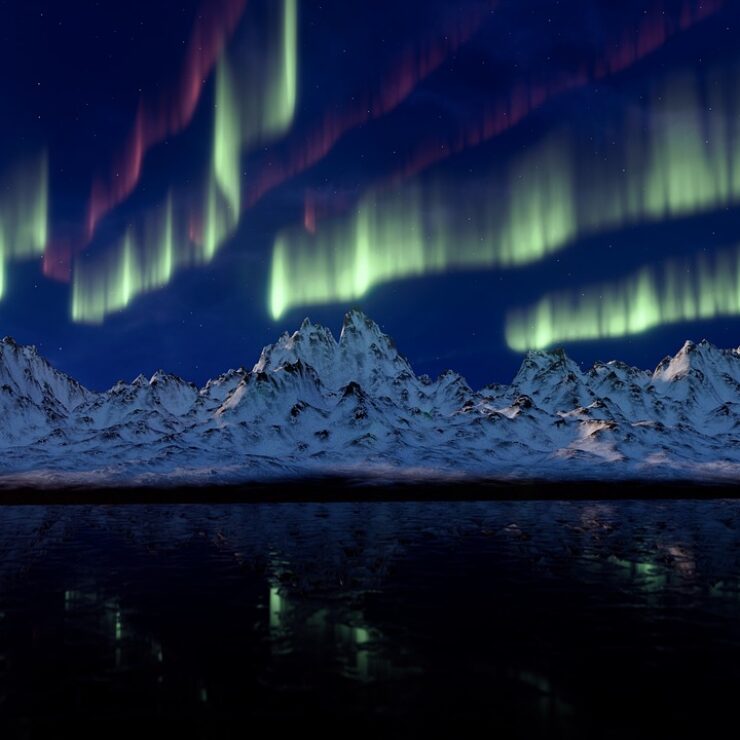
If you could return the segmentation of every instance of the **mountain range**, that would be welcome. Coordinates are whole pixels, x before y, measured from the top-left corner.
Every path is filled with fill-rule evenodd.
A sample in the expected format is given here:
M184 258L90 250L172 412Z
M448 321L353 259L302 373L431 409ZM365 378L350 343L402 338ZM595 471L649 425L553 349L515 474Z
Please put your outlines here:
M435 379L416 375L406 359L372 319L355 310L346 314L338 341L328 329L305 320L297 331L264 348L254 368L231 370L199 387L164 372L119 383L103 393L93 392L53 367L31 346L21 346L8 337L0 342L0 485L62 486L69 485L203 485L333 475L370 479L441 479L467 477L503 480L736 480L740 472L740 349L720 349L707 342L686 342L675 356L668 356L651 372L618 362L598 363L585 372L561 350L529 352L510 385L491 385L475 392L458 373L449 370Z

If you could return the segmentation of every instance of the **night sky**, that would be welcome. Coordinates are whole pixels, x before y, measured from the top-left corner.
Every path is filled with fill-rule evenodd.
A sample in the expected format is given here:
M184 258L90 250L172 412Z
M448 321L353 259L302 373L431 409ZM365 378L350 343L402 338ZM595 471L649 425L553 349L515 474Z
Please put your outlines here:
M52 363L95 390L162 368L199 383L232 367L252 367L262 347L309 316L338 333L344 311L358 305L391 335L419 373L457 369L475 386L510 381L527 346L561 346L583 364L616 358L649 368L690 338L729 347L740 345L740 75L738 3L715 0L356 0L181 0L175 1L0 0L0 256L5 264L0 333L37 346Z

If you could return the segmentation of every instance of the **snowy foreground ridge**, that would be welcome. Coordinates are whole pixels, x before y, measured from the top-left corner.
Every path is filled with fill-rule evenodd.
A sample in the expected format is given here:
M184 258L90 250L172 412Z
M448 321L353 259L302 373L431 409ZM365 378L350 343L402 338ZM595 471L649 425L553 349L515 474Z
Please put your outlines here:
M493 385L475 393L458 373L448 371L435 380L417 375L378 326L358 310L347 313L338 342L327 329L305 320L298 331L265 348L253 370L232 370L199 388L162 371L95 394L48 364L34 349L5 338L0 344L0 485L140 484L208 484L311 475L340 475L399 478L441 478L460 475L518 479L637 478L736 480L740 475L740 349L721 350L706 342L685 344L675 356L664 359L653 373L615 362L597 364L585 373L561 351L528 353L511 385Z

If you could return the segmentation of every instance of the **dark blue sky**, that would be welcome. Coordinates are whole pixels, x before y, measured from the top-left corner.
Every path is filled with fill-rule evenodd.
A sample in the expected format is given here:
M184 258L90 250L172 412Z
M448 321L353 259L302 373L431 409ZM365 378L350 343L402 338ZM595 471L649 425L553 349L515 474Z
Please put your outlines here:
M641 19L650 13L680 20L684 1L499 0L470 39L453 52L394 109L348 131L326 157L274 189L244 213L238 230L209 265L180 270L167 286L141 296L98 326L79 325L70 320L70 285L43 276L40 260L7 262L5 295L0 303L0 333L37 346L56 365L95 389L162 368L199 383L231 367L252 365L264 345L308 316L338 332L344 310L358 304L390 333L418 371L436 374L449 367L460 370L474 386L510 380L522 357L508 348L504 336L505 315L510 306L531 304L547 292L618 279L662 259L739 244L740 214L726 204L674 217L611 226L535 263L505 271L483 267L385 282L357 300L293 308L274 321L267 310L271 250L277 231L302 221L305 192L317 193L324 209L343 217L378 182L394 173L426 137L450 141L492 101L519 84L545 82L619 55L619 41L639 33ZM165 98L177 83L202 2L0 0L0 169L44 147L50 160L50 232L53 239L73 239L83 229L92 180L107 169L130 131L140 98ZM327 114L341 115L360 94L378 89L408 52L455 23L458 15L481 10L481 0L357 0L299 0L298 104L291 128L284 136L243 155L245 191L253 175L300 144ZM610 128L615 120L646 105L650 85L673 74L735 69L739 11L731 2L616 73L553 96L510 130L437 163L418 177L450 184L449 210L464 208L464 190L494 173L498 164L524 156L553 130L566 130L582 142L617 140L624 133ZM212 144L214 81L208 76L194 117L182 132L168 136L147 154L138 186L102 223L88 250L104 251L125 225L158 199L168 187L195 185L207 166ZM689 338L705 338L724 346L740 345L740 318L675 323L632 336L564 344L571 356L584 363L615 358L650 367ZM251 8L230 42L237 44L260 13Z

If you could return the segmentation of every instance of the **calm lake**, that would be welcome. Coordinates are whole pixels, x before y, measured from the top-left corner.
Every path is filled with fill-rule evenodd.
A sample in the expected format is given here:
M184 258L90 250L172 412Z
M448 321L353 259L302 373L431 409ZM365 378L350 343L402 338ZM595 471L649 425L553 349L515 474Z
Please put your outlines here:
M58 737L62 732L111 738L151 729L204 738L296 735L410 737L454 733L527 738L717 737L724 721L736 722L740 671L740 502L731 500L665 500L657 501L552 501L79 505L0 506L0 736L5 737Z

